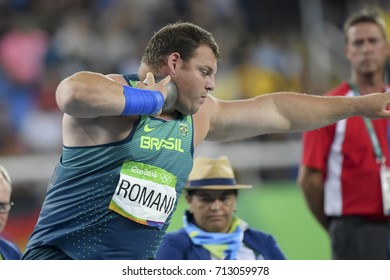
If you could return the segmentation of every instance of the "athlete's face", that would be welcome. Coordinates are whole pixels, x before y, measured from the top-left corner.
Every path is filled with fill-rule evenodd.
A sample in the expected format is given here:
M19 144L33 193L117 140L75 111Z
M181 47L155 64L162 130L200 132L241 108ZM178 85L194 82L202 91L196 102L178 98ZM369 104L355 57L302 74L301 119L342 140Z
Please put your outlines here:
M225 233L229 231L230 226L233 216L234 211L236 208L236 200L237 198L235 190L198 190L192 195L186 197L189 204L189 210L193 215L196 225L205 231L210 232L216 232Z
M209 91L213 91L215 87L215 75L217 71L217 61L211 49L204 46L202 46L197 49L194 56L189 61L185 62L182 59L177 65L173 78L178 88L177 110L185 114L193 114L197 112L205 101Z
M353 70L358 74L363 75L379 73L383 71L386 59L389 54L389 46L380 27L376 23L365 22L363 23L359 23L352 26L348 29L347 35L348 41L345 49L346 55L350 62Z
M214 54L210 48L205 46L200 46L195 52L192 58L187 61L185 61L181 58L180 53L172 53L167 59L167 64L162 68L155 71L150 67L144 63L140 65L139 74L140 78L145 78L147 72L154 72L155 74L164 76L169 75L177 87L178 94L174 109L184 114L189 115L195 114L200 108L205 101L209 91L213 91L215 87L215 75L217 71L217 60Z

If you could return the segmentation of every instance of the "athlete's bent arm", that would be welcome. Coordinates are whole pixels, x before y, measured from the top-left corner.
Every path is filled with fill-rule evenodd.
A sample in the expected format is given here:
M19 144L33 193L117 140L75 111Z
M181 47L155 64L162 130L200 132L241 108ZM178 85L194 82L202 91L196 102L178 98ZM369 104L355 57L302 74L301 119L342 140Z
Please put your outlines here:
M124 85L118 81L123 80L112 74L112 78L98 73L85 71L81 71L63 80L57 88L56 93L57 104L62 111L67 114L77 118L94 118L108 116L117 116L123 113L126 103L124 92ZM164 99L167 93L165 86L169 79L160 81L159 83L155 83L154 76L148 73L146 83L138 82L137 87L141 89L147 89L153 91L158 91L162 94Z
M102 116L111 116L120 115L124 108L125 100L123 93L123 86L108 77L98 73L83 71L84 72L79 72L63 80L57 88L56 95L57 104L62 111L74 117L81 118L94 118Z

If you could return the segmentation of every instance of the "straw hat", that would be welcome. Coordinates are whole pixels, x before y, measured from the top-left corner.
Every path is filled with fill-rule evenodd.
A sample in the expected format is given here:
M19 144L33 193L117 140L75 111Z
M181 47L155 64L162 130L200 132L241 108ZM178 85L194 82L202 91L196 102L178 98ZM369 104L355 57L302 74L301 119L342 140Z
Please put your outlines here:
M184 188L188 190L195 189L208 189L212 190L235 189L248 189L253 187L251 185L247 185L237 184L235 178L232 166L226 156L222 156L217 159L212 159L204 157L199 157L195 159L192 171L189 176L187 184Z

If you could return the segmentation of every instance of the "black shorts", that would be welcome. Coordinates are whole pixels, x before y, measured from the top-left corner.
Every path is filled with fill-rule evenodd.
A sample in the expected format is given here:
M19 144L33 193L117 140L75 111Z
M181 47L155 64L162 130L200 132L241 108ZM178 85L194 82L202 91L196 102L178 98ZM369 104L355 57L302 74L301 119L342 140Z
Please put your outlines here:
M328 228L331 241L333 259L348 260L383 260L390 259L390 222L375 220L360 216L344 216L342 217L332 217Z

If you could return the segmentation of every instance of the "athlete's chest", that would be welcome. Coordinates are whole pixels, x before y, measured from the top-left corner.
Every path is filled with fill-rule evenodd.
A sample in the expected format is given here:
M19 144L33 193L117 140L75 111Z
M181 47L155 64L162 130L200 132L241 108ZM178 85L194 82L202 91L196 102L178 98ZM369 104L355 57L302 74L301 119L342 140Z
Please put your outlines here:
M192 147L193 131L191 118L185 117L183 118L167 121L154 118L141 118L132 137L131 143L133 151L137 151L140 153L144 160L157 160L158 157L168 157L163 160L173 159L177 157L184 157L192 153Z

